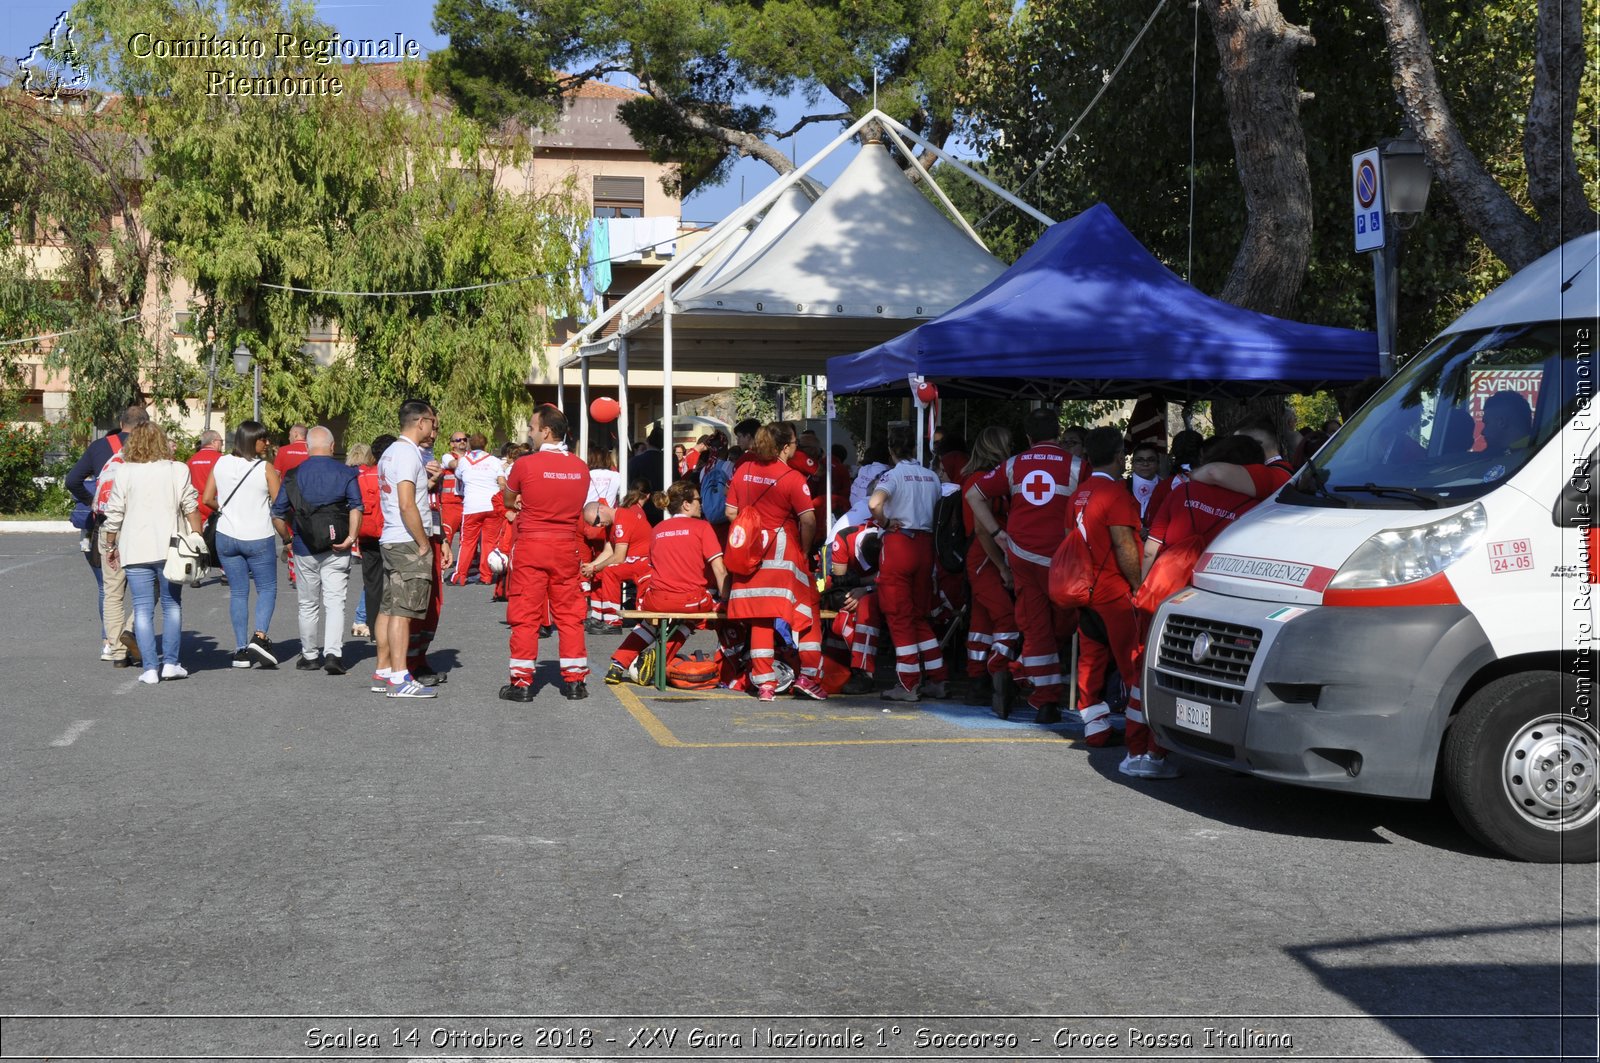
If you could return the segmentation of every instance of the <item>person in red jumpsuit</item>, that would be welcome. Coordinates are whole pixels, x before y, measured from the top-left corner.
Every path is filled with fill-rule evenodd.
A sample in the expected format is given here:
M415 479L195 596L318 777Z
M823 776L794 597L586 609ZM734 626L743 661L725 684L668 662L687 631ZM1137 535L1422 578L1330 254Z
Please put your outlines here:
M600 621L613 631L623 628L623 581L631 581L635 586L637 600L640 582L649 575L649 560L653 531L643 504L652 498L646 492L635 490L628 493L615 510L598 509L598 519L603 522L610 520L607 548L593 560L581 566L581 575L592 582L598 576L600 584Z
M714 584L719 595L726 597L729 575L722 561L723 549L711 525L703 519L699 489L692 481L680 480L656 495L653 503L667 515L655 528L647 560L649 574L641 583L640 608L660 612L711 612L717 607L707 585ZM604 680L611 685L637 678L631 670L638 656L657 642L656 624L647 620L636 625L612 657ZM705 621L680 621L668 636L658 667L663 667L675 657L692 632L701 628Z
M908 428L891 428L887 442L894 464L878 479L868 503L876 522L885 529L876 591L877 605L895 647L897 683L881 695L885 700L915 703L925 694L936 699L946 697L946 671L940 646L930 621L934 600L934 555L932 529L933 514L941 492L938 475L915 460L916 444Z
M761 701L775 701L777 690L775 620L785 620L795 639L802 671L793 688L801 696L824 701L828 695L821 684L822 657L817 591L807 560L816 535L816 514L804 475L788 466L797 448L797 435L792 423L775 423L758 428L744 462L737 466L730 482L725 509L732 522L744 508L755 508L764 529L772 533L772 541L759 568L750 576L732 576L727 614L730 620L749 621L751 677Z
M969 538L964 567L969 589L970 610L966 643L967 671L971 681L966 703L973 705L993 705L995 684L1004 685L1010 681L1012 664L1019 656L1021 635L1016 623L1008 568L1001 545L992 537L977 534L971 503L965 496L981 477L1010 458L1014 443L1011 430L1003 426L988 426L978 433L960 482L964 528ZM997 519L1003 517L1009 499L996 499ZM1009 700L1002 688L1001 713L1009 714Z
M502 700L527 703L535 697L533 682L539 647L539 631L549 615L557 625L562 696L574 701L588 697L585 680L588 674L579 569L577 530L588 489L588 464L567 452L568 421L557 407L546 404L535 409L528 438L539 448L514 462L503 496L507 509L518 513L508 589L507 617L510 624L510 681L498 692Z
M273 459L273 465L278 474L280 481L285 474L305 461L308 456L306 441L308 429L306 425L297 423L291 426L288 432L288 443L276 450ZM296 572L292 547L286 547L284 554L289 581L293 586L296 582Z
M461 489L456 472L458 465L468 449L468 436L463 430L450 433L448 450L439 460L444 473L440 483L440 511L446 545L451 546L454 554L455 537L462 532L464 519Z
M840 692L846 694L872 693L876 688L875 678L881 622L877 604L875 580L881 558L882 529L871 523L844 529L833 540L828 550L832 589L845 592L844 600L839 606L833 629L846 646L851 674Z
M1008 569L1014 596L1016 621L1021 634L1020 675L1033 686L1027 701L1036 711L1036 721L1046 725L1061 722L1060 705L1063 682L1060 649L1075 627L1075 612L1055 606L1048 596L1048 571L1054 551L1060 546L1067 526L1068 503L1086 469L1083 458L1069 453L1057 440L1060 433L1058 412L1050 406L1030 411L1023 423L1030 447L978 479L966 493L977 528L992 538L1001 533L993 508L998 500L1007 499L1003 580ZM1009 711L997 702L995 710L1003 715Z

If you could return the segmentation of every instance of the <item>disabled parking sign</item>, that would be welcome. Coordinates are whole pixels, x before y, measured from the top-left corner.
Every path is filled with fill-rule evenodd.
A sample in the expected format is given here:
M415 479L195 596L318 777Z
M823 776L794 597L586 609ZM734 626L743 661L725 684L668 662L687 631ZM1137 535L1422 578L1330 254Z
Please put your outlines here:
M1372 148L1352 156L1352 190L1355 227L1354 232L1356 252L1374 251L1385 247L1386 227L1383 222L1384 208L1379 149Z

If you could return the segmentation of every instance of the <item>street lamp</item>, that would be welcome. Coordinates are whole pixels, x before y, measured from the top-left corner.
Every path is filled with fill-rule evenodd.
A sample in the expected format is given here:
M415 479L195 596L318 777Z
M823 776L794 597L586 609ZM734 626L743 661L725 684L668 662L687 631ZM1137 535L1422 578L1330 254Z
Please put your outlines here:
M235 349L232 355L235 372L242 375L253 368L254 372L253 391L253 420L260 421L261 383L261 370L259 362L253 357L249 349L241 342Z
M1398 321L1398 274L1401 234L1414 227L1425 209L1432 181L1432 175L1421 146L1409 130L1399 136L1380 141L1378 151L1382 172L1383 208L1388 220L1385 239L1376 263L1378 274L1378 321L1380 337L1380 374L1387 378L1395 372L1394 355Z

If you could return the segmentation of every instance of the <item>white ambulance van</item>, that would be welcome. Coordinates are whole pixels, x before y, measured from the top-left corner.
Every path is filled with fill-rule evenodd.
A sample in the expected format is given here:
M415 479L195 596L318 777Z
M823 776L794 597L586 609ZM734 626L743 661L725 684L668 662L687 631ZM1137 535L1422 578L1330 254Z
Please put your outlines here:
M1164 746L1191 758L1285 783L1397 798L1426 799L1441 790L1465 828L1502 854L1534 861L1593 862L1600 836L1600 735L1596 723L1596 660L1584 527L1596 517L1592 459L1600 439L1596 344L1600 297L1600 236L1576 238L1515 275L1456 321L1387 383L1279 493L1220 535L1197 564L1192 586L1164 603L1151 628L1143 686L1146 714Z

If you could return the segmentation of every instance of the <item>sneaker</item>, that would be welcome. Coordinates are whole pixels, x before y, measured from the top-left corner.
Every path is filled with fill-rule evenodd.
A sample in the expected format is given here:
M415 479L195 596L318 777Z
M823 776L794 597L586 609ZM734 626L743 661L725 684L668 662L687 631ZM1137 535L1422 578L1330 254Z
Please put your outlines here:
M898 683L879 695L882 700L905 703L918 703L922 699L917 689L908 689Z
M1182 774L1181 770L1166 757L1158 757L1152 754L1145 754L1142 759L1144 763L1138 777L1148 779L1161 780L1177 778Z
M419 683L414 678L397 683L390 682L386 695L389 698L423 699L437 697L437 690Z
M1149 755L1134 755L1130 753L1125 756L1118 766L1118 771L1123 775L1136 778L1144 777L1146 773L1146 763Z
M576 681L561 681L561 694L568 700L585 700L588 696L587 686L583 680Z
M535 698L535 689L530 685L521 685L509 683L500 688L498 695L500 700L523 703L532 702Z
M324 654L322 666L324 671L331 675L345 675L348 669L341 657L330 654Z
M921 695L936 700L944 700L949 696L946 681L930 681L922 684Z
M245 648L253 660L263 668L272 669L276 668L279 663L273 652L272 644L264 632L255 632Z
M247 649L241 648L233 655L231 664L233 668L247 669L251 667L254 660L250 653Z
M629 680L628 672L613 660L609 666L604 676L604 682L608 685L619 685Z
M1036 707L1035 723L1044 726L1049 726L1061 723L1063 718L1059 705L1052 703L1048 703Z
M379 693L387 693L390 688L388 677L379 673L375 672L372 677L370 688L370 692Z
M322 660L320 655L309 655L302 654L296 664L296 670L311 671L321 670L322 666Z
M142 684L154 685L160 683L160 674L154 669L145 670L138 678L138 682Z
M351 628L351 637L364 638L370 637L371 633L369 626L364 623L354 623Z
M757 697L760 702L775 702L777 693L777 683L761 683L757 690Z
M803 675L796 679L792 688L794 692L803 697L818 701L828 700L828 693L815 678Z
M106 662L114 661L116 659L112 643L108 641L103 643L100 659Z
M161 680L180 680L188 677L189 673L181 665L173 663L163 664L160 675Z
M847 695L869 694L875 692L877 686L871 676L862 670L854 670L849 678L841 689L840 693Z

